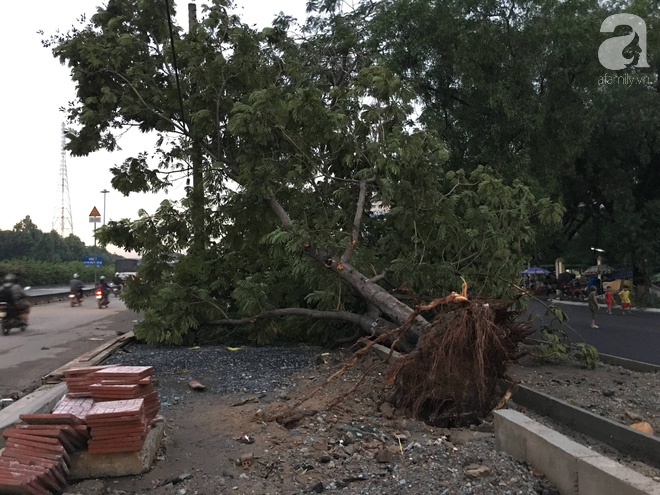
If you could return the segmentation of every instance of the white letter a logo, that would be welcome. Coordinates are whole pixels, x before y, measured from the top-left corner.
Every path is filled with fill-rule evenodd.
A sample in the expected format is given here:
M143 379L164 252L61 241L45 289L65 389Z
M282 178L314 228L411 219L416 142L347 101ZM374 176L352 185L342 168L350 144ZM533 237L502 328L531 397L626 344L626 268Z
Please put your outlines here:
M637 62L635 66L639 68L649 68L646 56L646 45L647 37L645 21L638 16L631 14L616 14L606 18L601 26L600 32L613 32L616 27L622 25L626 25L632 28L633 32L628 35L611 38L603 42L599 47L598 56L600 63L606 68L612 70L621 70L634 61L636 57L624 58L623 53L624 49L633 42L637 35L639 38L638 42L640 50Z

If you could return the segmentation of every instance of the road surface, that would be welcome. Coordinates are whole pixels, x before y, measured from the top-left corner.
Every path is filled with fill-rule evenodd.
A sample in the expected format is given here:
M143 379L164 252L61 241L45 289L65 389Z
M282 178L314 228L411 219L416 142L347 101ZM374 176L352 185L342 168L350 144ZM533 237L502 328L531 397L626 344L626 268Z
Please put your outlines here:
M32 306L27 330L23 332L18 329L12 329L8 335L0 335L0 397L6 397L13 393L28 391L40 385L41 378L62 365L116 337L118 330L123 332L131 330L137 317L135 313L128 311L119 299L111 296L109 308L99 309L93 297L86 297L82 306L71 307L68 301Z
M629 359L660 365L660 313L634 310L632 314L622 314L621 308L612 308L613 315L607 314L606 308L600 308L597 317L598 329L590 328L590 314L587 305L579 305L557 304L568 315L569 319L567 323L572 329L566 328L566 332L574 342L581 342L585 341L597 348L599 352ZM530 306L530 312L544 314L546 310L540 303L533 301ZM550 324L552 318L545 316L540 321L534 324L535 328L539 328L541 324ZM559 328L557 321L552 325Z

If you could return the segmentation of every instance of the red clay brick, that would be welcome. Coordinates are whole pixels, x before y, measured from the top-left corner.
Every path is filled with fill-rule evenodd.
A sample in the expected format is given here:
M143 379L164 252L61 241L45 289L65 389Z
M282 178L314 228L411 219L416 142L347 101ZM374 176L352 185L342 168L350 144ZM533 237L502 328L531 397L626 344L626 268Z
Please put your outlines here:
M140 398L139 399L123 400L95 403L94 405L88 414L88 424L93 420L112 417L118 417L134 415L142 415L144 408L144 400Z
M82 436L70 426L66 425L16 425L15 428L26 433L43 436L58 437L66 448L65 442L78 447L84 447L86 444L87 438Z
M91 446L88 451L91 454L115 453L120 452L135 452L139 451L142 447L142 443L134 445L119 444L109 446L105 446L99 447Z
M27 424L58 425L62 424L65 425L78 425L83 424L83 421L79 418L71 414L22 414L18 417Z
M20 438L25 439L30 441L42 443L50 445L58 445L62 446L59 438L55 438L44 436L31 434L23 432L19 430L13 429L8 428L3 431L3 436L6 438Z
M51 474L51 470L40 466L22 464L18 461L14 460L11 461L0 458L0 468L5 468L16 472L27 473L31 473L37 476L38 480L43 484L45 488L54 490L59 492L63 487L55 477Z
M33 492L25 485L19 480L0 480L0 493L7 495L33 495Z
M6 441L5 448L15 449L16 453L21 453L24 455L54 460L58 461L61 460L65 460L68 465L68 460L64 454L64 450L61 452L53 452L42 449L40 446L35 447L21 443L10 441Z
M2 457L5 457L15 459L25 463L36 463L40 464L47 463L53 463L54 468L61 473L63 479L70 474L69 468L62 457L55 459L44 458L43 456L35 456L25 453L24 451L9 447L5 447Z
M119 377L127 377L132 378L137 377L144 378L153 375L154 370L152 366L118 366L114 367L110 367L96 372L94 375L103 379L115 379Z

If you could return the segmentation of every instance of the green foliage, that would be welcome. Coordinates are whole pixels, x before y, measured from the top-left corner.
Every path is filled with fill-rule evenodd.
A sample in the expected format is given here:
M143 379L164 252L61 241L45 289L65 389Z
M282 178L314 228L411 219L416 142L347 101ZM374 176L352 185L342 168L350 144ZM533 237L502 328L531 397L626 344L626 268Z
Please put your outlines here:
M542 352L540 356L543 359L557 359L561 361L568 359L568 348L562 343L564 334L551 327L545 326L542 329L542 333L547 343L544 344Z
M84 282L94 282L94 267L83 265L82 260L84 256L102 257L104 266L96 270L98 276L103 275L110 276L114 275L114 261L119 257L110 253L104 248L87 246L77 237L72 234L63 239L56 231L45 233L38 229L29 216L15 225L13 229L0 231L0 277L10 272L19 276L21 284L25 286L67 285L73 274L78 273Z
M0 279L10 272L17 275L19 279L19 283L24 286L68 285L74 273L78 273L82 281L86 283L93 283L95 279L95 267L89 266L84 266L81 261L73 262L62 262L58 263L30 260L10 260L8 261L0 261ZM114 268L110 265L96 269L97 277L103 275L111 279L114 274Z
M579 343L575 345L577 352L577 358L582 364L585 368L591 370L595 369L599 360L599 355L597 350L594 346L584 343Z

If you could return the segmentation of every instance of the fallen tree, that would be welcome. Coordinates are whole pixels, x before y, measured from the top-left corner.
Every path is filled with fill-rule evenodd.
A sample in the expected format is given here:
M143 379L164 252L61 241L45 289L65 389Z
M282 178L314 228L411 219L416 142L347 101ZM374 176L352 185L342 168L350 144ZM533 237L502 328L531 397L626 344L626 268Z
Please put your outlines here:
M179 179L192 180L183 202L166 201L152 215L142 211L140 219L112 222L98 234L99 239L142 254L141 276L126 289L125 301L131 309L145 312L145 320L136 329L136 335L148 341L175 344L193 341L246 338L259 343L281 340L331 341L351 335L356 327L374 336L400 326L415 312L411 304L400 299L400 288L426 302L458 285L461 275L469 279L475 294L509 298L508 280L515 279L536 224L559 220L562 208L545 199L536 199L521 182L506 183L481 166L468 173L443 168L448 152L436 133L412 124L414 93L384 66L382 53L368 49L368 22L374 11L367 4L348 14L327 14L309 18L298 40L289 35L290 19L283 17L259 33L239 21L225 2L214 2L198 21L192 16L187 34L174 25L174 5L166 2L145 8L135 0L112 0L80 29L50 39L55 55L71 67L78 98L69 106L69 150L82 156L100 148L117 149L116 129L135 127L161 134L153 159L146 152L114 168L113 186L124 194L166 189ZM400 349L411 350L430 322L417 314ZM299 328L303 316L318 322L302 332ZM173 262L172 253L186 253Z

